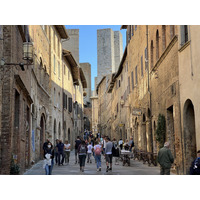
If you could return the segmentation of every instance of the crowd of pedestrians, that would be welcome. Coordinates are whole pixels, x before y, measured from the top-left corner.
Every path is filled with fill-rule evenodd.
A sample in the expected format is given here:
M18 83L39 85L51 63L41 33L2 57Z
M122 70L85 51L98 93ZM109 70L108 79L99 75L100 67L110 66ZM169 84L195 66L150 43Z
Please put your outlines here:
M75 164L79 163L81 172L84 172L85 164L87 160L87 163L92 163L92 158L93 156L97 168L97 172L101 171L101 161L103 157L106 163L106 172L112 171L113 163L113 156L115 159L115 165L119 164L120 151L123 149L131 152L134 146L134 142L132 137L129 138L131 139L124 142L121 138L118 142L114 137L112 141L108 136L102 136L98 133L95 138L92 133L88 134L86 131L83 136L84 137L77 136L74 147L75 149ZM64 164L64 160L67 166L69 163L71 144L66 140L64 144L62 141L57 139L56 143L54 148L52 144L48 139L43 145L44 155L44 166L46 175L51 175L54 164L54 157L55 159L55 164L59 166ZM158 162L160 165L160 175L170 175L170 169L174 161L173 156L169 148L170 145L169 142L165 142L164 147L159 150L158 155ZM200 175L200 149L197 153L197 157L192 163L190 169L190 175Z

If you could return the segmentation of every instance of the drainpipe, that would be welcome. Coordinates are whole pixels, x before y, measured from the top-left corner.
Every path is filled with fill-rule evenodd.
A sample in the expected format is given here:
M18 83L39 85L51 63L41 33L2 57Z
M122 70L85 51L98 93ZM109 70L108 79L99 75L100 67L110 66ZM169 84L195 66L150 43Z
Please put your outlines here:
M149 119L150 117L150 127L151 139L150 137L151 141L151 145L152 153L154 152L153 149L153 141L152 126L152 115L151 117L152 109L152 104L151 95L149 83L150 82L149 79L150 79L149 75L150 77L149 72L149 58L148 51L149 53L148 49L149 51L148 38L148 34L149 36L148 31L148 25L146 25L146 33L147 49L147 64L148 80L148 90L150 97L149 101L150 105L149 104L150 108L150 114Z

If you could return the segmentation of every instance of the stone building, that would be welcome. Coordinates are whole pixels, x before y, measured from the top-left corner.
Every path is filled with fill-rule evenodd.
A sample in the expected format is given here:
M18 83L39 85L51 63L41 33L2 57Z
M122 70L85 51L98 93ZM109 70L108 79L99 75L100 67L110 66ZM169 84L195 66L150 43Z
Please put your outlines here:
M200 50L199 46L200 42L199 37L200 30L200 26L190 25L192 26L186 25L182 25L178 27L178 52L179 70L180 104L180 111L181 127L182 133L180 139L182 143L181 147L183 152L183 167L184 174L188 174L190 165L192 160L196 157L196 153L200 148L200 125L197 120L200 118L199 92L200 83L200 79L199 56Z
M111 119L112 124L111 129L111 138L115 137L118 140L122 138L124 142L125 140L130 135L127 135L129 118L128 111L129 107L128 96L128 70L127 55L127 48L126 48L123 55L122 59L117 72L113 75L111 81L109 82L108 93L111 93L112 98L111 111L112 121Z
M156 131L159 113L165 116L166 124L166 129L165 140L169 141L171 145L170 148L175 159L174 165L172 167L174 172L178 174L188 174L191 161L196 157L196 152L199 148L198 137L199 139L197 117L198 119L198 98L197 91L199 80L197 75L198 73L198 39L199 27L195 26L155 25L151 26L123 25L121 28L127 29L127 43L126 48L117 72L110 79L108 88L106 90L106 80L105 76L97 86L99 106L98 109L103 110L107 104L106 93L111 95L111 112L106 113L108 116L112 115L111 120L111 136L125 140L131 136L133 136L135 143L135 148L147 152L151 152L157 154L159 149L159 143L156 139ZM107 119L102 112L98 111L99 124L98 125L102 130L106 128Z
M31 145L31 104L33 103L33 99L31 97L31 82L30 84L32 67L31 65L23 65L19 66L19 63L31 64L33 60L25 61L23 60L24 56L23 51L23 42L30 42L30 39L27 26L18 26L2 25L0 29L0 36L1 66L0 75L1 79L0 84L0 126L1 124L0 133L0 174L10 174L11 166L12 168L11 161L12 159L20 168L20 172L24 171L30 164Z
M110 82L112 78L112 74L109 75L105 76L104 76L98 85L96 90L98 97L98 132L102 133L100 134L102 135L106 135L110 137L111 137L111 99L111 94L107 93L108 87Z
M121 58L123 54L122 41L122 36L120 32L118 31L114 31L111 29L101 29L97 30L97 85L102 79L102 78L108 74L114 73L117 71Z
M63 88L62 86L63 93L62 91L63 99L63 121L62 119L63 127L63 141L67 140L71 143L69 144L74 144L75 139L74 122L74 111L73 106L74 100L75 88L78 83L79 77L79 69L77 64L71 52L67 50L63 49L62 53L63 59L63 66L62 70L63 76ZM71 147L73 150L73 145Z
M91 130L92 112L91 107L92 107L91 102L91 98L90 100L91 94L91 67L90 63L80 63L80 66L83 72L86 79L87 84L87 88L84 89L84 129L89 130Z
M93 90L93 95L91 97L92 108L91 113L92 113L91 126L91 130L95 136L98 132L98 96L94 94L96 94L95 90L94 92Z
M69 50L71 52L75 59L78 64L79 64L79 29L67 29L67 32L69 36L69 39L65 40L67 39L62 40L62 44L63 48Z

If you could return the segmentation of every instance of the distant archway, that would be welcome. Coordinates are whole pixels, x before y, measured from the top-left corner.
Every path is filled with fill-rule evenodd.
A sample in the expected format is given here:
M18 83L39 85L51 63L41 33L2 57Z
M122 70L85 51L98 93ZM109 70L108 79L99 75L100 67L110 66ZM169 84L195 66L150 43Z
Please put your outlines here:
M189 174L189 170L191 163L196 157L196 139L195 122L195 118L194 107L192 102L189 98L185 103L184 105L183 112L183 120L184 144L185 156L185 160L186 174Z
M45 118L43 113L40 120L40 159L43 159L43 152L44 154L43 150L43 146L45 139Z

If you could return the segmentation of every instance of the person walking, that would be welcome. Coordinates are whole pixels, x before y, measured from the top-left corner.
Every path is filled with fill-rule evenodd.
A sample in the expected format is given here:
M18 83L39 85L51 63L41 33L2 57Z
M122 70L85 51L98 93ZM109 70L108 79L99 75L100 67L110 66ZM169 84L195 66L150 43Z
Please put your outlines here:
M200 150L198 150L197 153L197 157L192 163L190 169L190 175L200 175Z
M57 143L58 153L58 166L63 165L64 159L64 145L60 139L58 145ZM62 159L61 161L61 157L62 155Z
M47 175L51 175L52 173L52 171L54 163L54 151L52 143L48 142L47 147L46 149L45 147L44 158L45 158L44 162L44 166L46 174Z
M106 165L107 167L106 172L108 172L108 170L112 171L112 151L113 143L111 142L109 137L106 137L106 141L105 139L106 143L105 151ZM110 164L110 168L109 166Z
M172 155L171 150L169 148L170 144L169 142L165 142L164 147L159 150L158 157L158 162L160 165L160 175L170 175L170 170L172 163L173 165L174 159Z
M64 154L65 159L65 163L68 165L69 164L70 150L71 146L68 141L69 140L66 140L64 146L64 152L65 156Z
M78 149L79 158L80 164L80 171L84 172L85 162L88 149L86 144L84 140L83 140L79 146Z
M88 143L90 144L86 147L88 148L87 155L87 163L90 163L88 162L92 163L91 157L92 153L93 147L91 144L91 142Z
M101 171L101 156L102 148L101 144L99 144L96 140L94 148L94 153L97 166L97 172L100 171Z
M119 151L118 144L115 138L114 137L112 143L113 141L113 146L112 153L113 157L115 157L115 165L119 165L118 161L119 157Z
M45 143L44 141L43 147L44 153L45 156L45 152L48 147L47 146L50 141L49 140L48 138Z
M80 137L78 136L77 135L77 140L75 142L75 164L77 164L78 148L81 143ZM79 158L78 157L78 159L79 159ZM78 161L79 163L79 160Z
M123 140L121 138L118 143L120 148L121 151L123 148Z
M133 146L134 148L134 144L133 137L130 137L129 144L128 142L129 146L129 150L131 153Z

